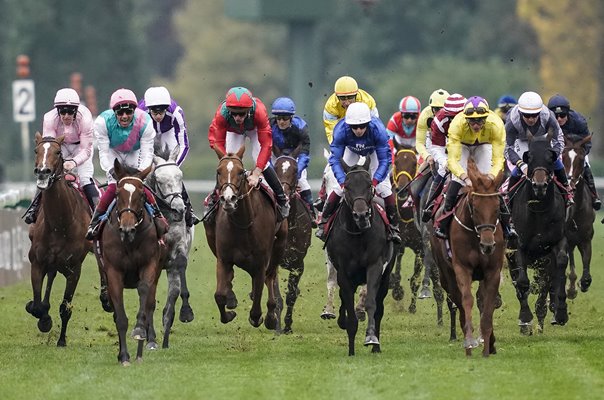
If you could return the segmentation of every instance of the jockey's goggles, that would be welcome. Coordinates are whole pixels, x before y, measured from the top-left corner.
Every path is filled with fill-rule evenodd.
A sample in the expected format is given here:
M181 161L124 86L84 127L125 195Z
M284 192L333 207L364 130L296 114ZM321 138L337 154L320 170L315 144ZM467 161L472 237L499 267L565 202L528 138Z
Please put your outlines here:
M242 117L247 115L248 113L248 111L229 111L229 115L231 115L233 117L237 116Z
M293 117L290 115L276 115L275 118L277 120L284 120L286 121L291 119Z
M464 114L467 116L471 116L475 114L475 113L480 114L487 114L489 110L484 107L469 107L464 110Z
M149 107L150 112L154 114L161 114L167 111L168 107L168 106L163 105L161 106L155 106Z
M532 114L528 113L521 113L521 114L524 118L531 119L537 118L539 117L539 113Z
M444 107L431 107L432 112L435 116L438 112L439 111Z
M344 101L351 100L355 100L356 98L356 94L352 95L339 95L337 96L339 100Z
M121 116L125 114L127 115L131 115L134 113L134 109L130 107L116 107L114 110L114 111L117 116Z
M568 115L569 114L565 112L561 112L559 113L555 113L556 118L566 118Z
M71 115L75 115L77 111L77 107L59 107L57 108L60 115L64 115L66 114Z
M349 125L352 130L361 129L367 128L368 124L369 123L363 123L365 124L361 124Z
M402 113L402 118L407 119L409 119L414 120L418 118L418 115L414 113L404 113L403 115Z
M478 118L468 118L467 120L469 124L484 124L486 121L487 117L480 117Z

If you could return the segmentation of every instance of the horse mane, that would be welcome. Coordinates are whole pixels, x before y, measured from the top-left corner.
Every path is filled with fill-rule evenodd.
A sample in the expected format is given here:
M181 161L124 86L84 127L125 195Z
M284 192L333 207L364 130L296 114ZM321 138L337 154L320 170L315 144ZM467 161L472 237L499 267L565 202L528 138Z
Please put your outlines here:
M168 160L171 152L167 144L165 144L162 149L159 143L155 143L154 146L154 154L159 157L165 160Z
M493 192L495 188L499 187L503 179L503 168L499 173L492 181L488 176L488 174L483 174L479 171L474 159L470 158L467 164L468 175L472 183L475 192L486 193Z

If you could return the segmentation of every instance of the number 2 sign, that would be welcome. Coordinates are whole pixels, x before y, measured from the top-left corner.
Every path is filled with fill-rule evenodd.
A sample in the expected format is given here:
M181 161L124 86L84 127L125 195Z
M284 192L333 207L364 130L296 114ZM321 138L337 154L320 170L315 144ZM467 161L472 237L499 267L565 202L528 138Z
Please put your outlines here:
M35 93L33 80L29 79L14 80L12 85L13 99L13 116L15 122L31 122L35 120Z

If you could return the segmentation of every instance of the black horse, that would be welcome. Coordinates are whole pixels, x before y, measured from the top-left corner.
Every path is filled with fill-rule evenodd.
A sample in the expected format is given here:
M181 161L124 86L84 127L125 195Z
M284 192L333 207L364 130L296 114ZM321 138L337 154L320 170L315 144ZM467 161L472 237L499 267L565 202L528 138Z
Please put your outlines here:
M345 180L344 199L334 220L334 225L326 244L327 255L337 271L337 278L341 303L338 320L339 327L347 330L349 355L355 355L354 342L358 326L358 320L355 312L354 295L359 286L367 283L367 297L365 303L368 322L364 346L372 345L372 352L380 352L380 326L384 311L384 299L387 295L389 279L395 259L394 247L387 239L385 223L377 208L376 204L372 202L374 195L371 176L368 170L368 162L362 166L348 167L342 163L347 174Z
M528 304L528 298L530 286L527 267L534 267L538 295L535 306L540 331L542 331L547 310L547 295L551 291L553 295L550 301L550 308L554 314L553 324L564 325L568 320L565 286L565 270L568 262L567 241L565 234L565 206L563 197L553 178L554 164L558 156L551 146L551 133L546 136L533 137L529 133L529 150L523 156L524 162L528 164L528 178L522 178L516 189L512 188L510 193L511 211L518 235L518 250L508 257L510 272L516 288L516 292L520 303L519 322L521 334L532 334L532 323L533 315Z

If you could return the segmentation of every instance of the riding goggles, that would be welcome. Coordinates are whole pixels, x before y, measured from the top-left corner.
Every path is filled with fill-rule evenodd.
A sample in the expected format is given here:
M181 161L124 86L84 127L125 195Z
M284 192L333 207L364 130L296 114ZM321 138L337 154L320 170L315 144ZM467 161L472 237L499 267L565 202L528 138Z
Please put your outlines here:
M62 115L68 114L69 115L75 115L77 111L77 107L59 107L58 110L59 114Z
M484 107L469 107L464 110L464 114L467 116L471 116L475 114L483 115L488 113L488 109L487 109Z

